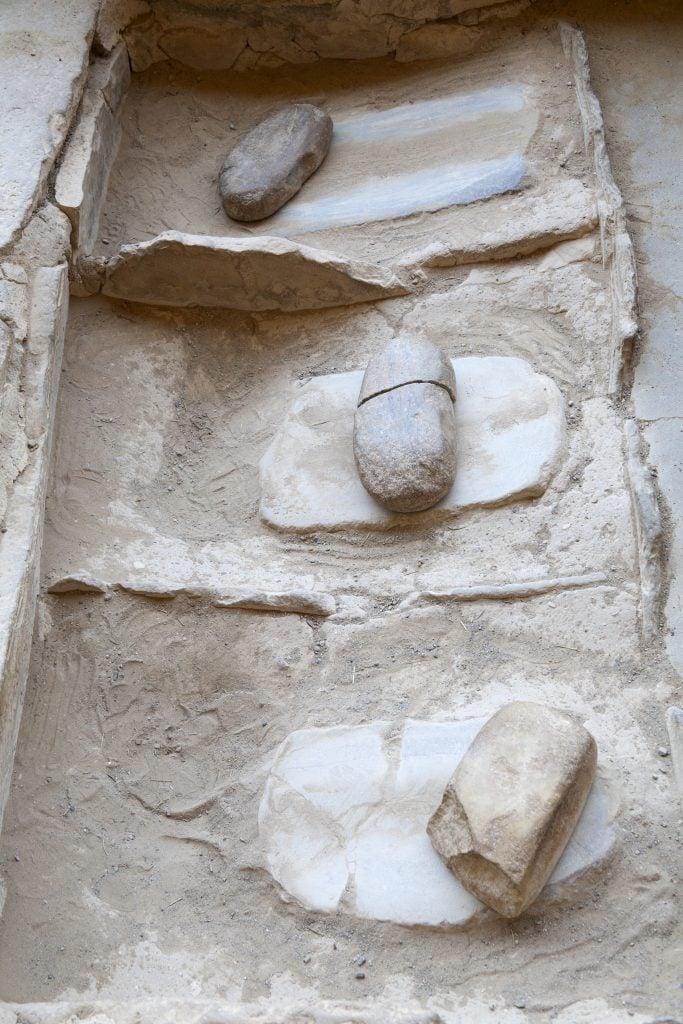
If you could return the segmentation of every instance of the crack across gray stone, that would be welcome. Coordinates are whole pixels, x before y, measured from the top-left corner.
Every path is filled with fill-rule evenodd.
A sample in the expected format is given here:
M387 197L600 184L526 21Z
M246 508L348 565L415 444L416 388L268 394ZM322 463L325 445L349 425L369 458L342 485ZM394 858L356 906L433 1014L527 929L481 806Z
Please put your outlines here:
M451 489L455 474L455 423L454 408L456 385L452 364L441 350L431 342L408 335L401 335L391 340L370 360L362 383L354 422L354 454L359 475L366 490L380 504L393 511L406 512L420 511L435 505Z

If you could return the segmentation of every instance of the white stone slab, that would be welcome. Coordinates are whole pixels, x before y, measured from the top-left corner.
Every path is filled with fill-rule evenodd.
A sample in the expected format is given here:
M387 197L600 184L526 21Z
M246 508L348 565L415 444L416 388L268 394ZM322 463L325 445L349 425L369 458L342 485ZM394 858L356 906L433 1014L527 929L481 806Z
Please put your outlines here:
M331 912L339 908L363 917L414 925L462 925L485 908L461 886L436 854L426 833L427 821L439 803L448 779L486 719L439 723L411 720L399 725L380 721L361 726L303 730L292 733L277 751L259 809L259 830L269 872L287 892L311 909ZM607 858L614 840L609 800L602 781L595 784L578 825L551 878L546 896L561 896L561 884Z
M287 412L282 427L261 461L261 516L267 523L280 529L387 528L398 523L421 523L448 518L466 509L490 506L543 494L559 465L565 429L563 397L549 377L535 372L526 361L513 357L465 357L452 360L457 382L456 421L458 464L454 486L441 502L426 512L399 515L383 508L363 489L353 457L353 422L363 371L317 377L305 384Z

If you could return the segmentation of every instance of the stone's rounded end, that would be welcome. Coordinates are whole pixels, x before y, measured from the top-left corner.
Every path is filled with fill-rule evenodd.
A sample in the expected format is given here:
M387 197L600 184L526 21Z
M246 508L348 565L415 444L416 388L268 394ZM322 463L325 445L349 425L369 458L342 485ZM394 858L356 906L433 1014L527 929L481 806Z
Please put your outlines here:
M454 402L456 398L456 384L453 366L441 348L429 340L412 335L402 334L390 340L371 358L366 369L359 396L358 405L381 393L406 384L420 382L430 382L444 388Z
M364 487L373 498L389 510L402 513L422 511L432 507L448 494L454 482L456 463L454 406L449 394L443 387L429 383L411 383L373 397L356 410L354 432L354 454L359 475Z
M275 212L288 200L285 199L271 209L264 207L263 198L260 192L253 192L245 191L241 193L231 188L222 199L223 209L230 219L245 223L254 222L265 219Z
M304 183L318 168L327 154L331 143L333 127L332 118L318 107L307 103L297 103L287 105L271 114L250 131L228 154L219 176L219 190L224 209L231 219L247 222L261 220L271 216L299 191Z

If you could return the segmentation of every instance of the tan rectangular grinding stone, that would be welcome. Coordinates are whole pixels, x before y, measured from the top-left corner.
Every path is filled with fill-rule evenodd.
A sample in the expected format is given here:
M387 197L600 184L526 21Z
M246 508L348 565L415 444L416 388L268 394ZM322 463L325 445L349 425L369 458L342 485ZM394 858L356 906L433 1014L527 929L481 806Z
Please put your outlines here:
M535 899L550 876L578 820L591 787L597 760L596 742L587 730L567 715L551 707L529 702L514 702L499 710L479 732L448 784L441 803L428 823L428 833L435 849L459 881L480 900L507 918L518 917Z

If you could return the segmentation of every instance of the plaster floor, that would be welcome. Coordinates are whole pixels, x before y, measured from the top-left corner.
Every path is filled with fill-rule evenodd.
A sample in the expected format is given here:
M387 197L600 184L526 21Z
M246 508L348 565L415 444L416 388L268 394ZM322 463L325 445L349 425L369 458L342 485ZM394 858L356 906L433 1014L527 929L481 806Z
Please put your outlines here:
M187 595L161 602L126 594L41 596L28 693L0 856L7 894L0 930L0 999L26 1001L77 995L121 999L147 995L290 999L305 991L336 999L413 994L421 1002L442 991L466 992L524 1007L539 1019L579 998L597 998L654 1016L681 1013L679 884L682 813L658 747L666 742L664 709L682 694L661 642L639 641L633 534L615 424L629 406L611 408L593 388L604 375L604 353L571 346L558 319L544 319L556 278L550 275L537 308L523 290L534 261L504 268L500 319L507 324L494 351L526 356L532 343L535 367L554 376L568 402L581 402L581 416L568 416L576 459L558 485L537 502L473 515L447 528L366 539L366 535L271 535L258 520L258 463L300 372L305 376L357 369L377 342L410 315L448 325L456 289L463 284L487 304L502 286L455 270L411 313L406 300L301 318L258 316L141 310L100 299L73 302L44 559L44 580L82 568L115 582L128 572L225 582L226 549L241 580L331 579L349 597L336 620L217 609ZM412 719L467 722L485 716L510 699L544 700L577 713L597 737L602 771L617 811L615 852L600 870L584 875L560 898L548 893L519 922L502 922L491 915L461 930L418 928L313 911L285 899L266 870L257 829L259 805L274 751L296 729ZM630 117L635 69L638 99L658 110L671 133L681 23L628 21L621 3L600 18L572 9L587 29L594 83L616 138L611 157L628 201L642 212L652 185L647 160L635 160L640 130ZM580 569L605 569L605 581L585 591L551 593L523 601L398 608L402 595L438 580L434 566L446 550L465 582ZM668 299L654 275L666 272L640 272L647 341L654 323L665 333ZM633 226L641 258L652 244L641 214ZM539 326L537 344L520 329L531 315ZM602 521L583 514L595 496ZM465 339L448 351L470 354ZM563 280L562 296L580 291ZM498 278L501 267L474 272ZM655 370L642 380L659 387Z

